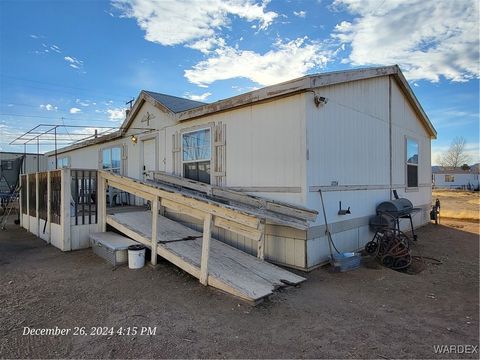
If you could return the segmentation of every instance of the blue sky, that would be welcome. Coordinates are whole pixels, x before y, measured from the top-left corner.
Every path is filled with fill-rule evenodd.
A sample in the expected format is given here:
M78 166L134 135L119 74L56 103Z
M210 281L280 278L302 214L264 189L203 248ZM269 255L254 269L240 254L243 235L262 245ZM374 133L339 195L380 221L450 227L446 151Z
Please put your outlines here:
M99 126L117 126L121 123L126 102L144 89L211 102L306 74L367 66L399 64L438 132L438 139L432 143L432 163L448 147L455 136L465 136L472 163L479 162L479 42L478 5L476 1L375 0L295 1L218 0L202 1L194 0L153 2L149 0L119 1L0 1L0 149L11 151L23 151L23 147L7 145L14 137L40 123L86 125L90 131ZM67 139L76 138L78 130L71 130ZM41 151L51 150L51 146L41 146ZM27 150L36 151L36 147L32 146Z

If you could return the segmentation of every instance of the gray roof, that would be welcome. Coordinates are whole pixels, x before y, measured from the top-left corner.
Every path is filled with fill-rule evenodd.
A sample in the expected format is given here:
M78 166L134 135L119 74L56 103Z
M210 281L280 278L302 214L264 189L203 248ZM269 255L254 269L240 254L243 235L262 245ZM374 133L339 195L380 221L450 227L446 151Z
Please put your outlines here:
M201 102L183 98L154 92L144 90L144 92L152 97L166 107L172 111L172 112L177 113L195 108L206 105L206 103Z

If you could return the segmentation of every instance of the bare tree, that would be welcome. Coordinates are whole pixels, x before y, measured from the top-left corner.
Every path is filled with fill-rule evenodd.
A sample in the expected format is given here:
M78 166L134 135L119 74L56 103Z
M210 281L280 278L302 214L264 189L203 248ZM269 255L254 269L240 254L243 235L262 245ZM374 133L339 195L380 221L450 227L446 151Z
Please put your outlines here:
M462 166L464 164L468 163L470 159L469 155L465 152L466 139L463 137L455 137L453 140L449 149L441 155L439 157L439 163L443 168L452 169Z

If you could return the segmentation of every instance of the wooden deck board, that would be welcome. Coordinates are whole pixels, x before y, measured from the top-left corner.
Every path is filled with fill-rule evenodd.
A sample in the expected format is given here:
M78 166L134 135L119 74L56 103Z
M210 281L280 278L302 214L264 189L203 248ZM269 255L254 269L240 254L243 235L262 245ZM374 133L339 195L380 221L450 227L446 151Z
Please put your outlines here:
M266 262L244 252L212 238L210 245L210 254L208 266L209 272L208 284L252 302L256 302L264 297L269 295L278 288L303 282L305 279L279 267ZM162 242L158 245L157 253L194 276L199 278L202 246L202 234L167 218L159 215L157 239ZM151 230L151 212L142 212L124 213L108 215L110 225L117 226L118 230L128 229L139 235L137 239L147 245L146 239L150 238ZM177 241L188 236L199 236L196 240Z
M180 224L181 223L176 222L159 215L158 220L157 238L158 242L176 241L190 237L201 237L202 233L198 232ZM129 225L129 227L146 237L151 239L152 227L151 211L136 211L134 212L125 212L113 214L113 217L119 222Z

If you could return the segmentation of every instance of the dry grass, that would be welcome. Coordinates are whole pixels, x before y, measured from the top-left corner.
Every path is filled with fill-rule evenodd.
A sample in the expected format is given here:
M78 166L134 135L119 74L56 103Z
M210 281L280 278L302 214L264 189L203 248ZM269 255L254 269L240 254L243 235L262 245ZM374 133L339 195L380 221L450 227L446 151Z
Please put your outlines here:
M432 190L432 198L433 202L438 198L441 203L441 211L440 216L445 218L460 219L472 221L480 221L480 196L479 192L473 192L454 190Z

